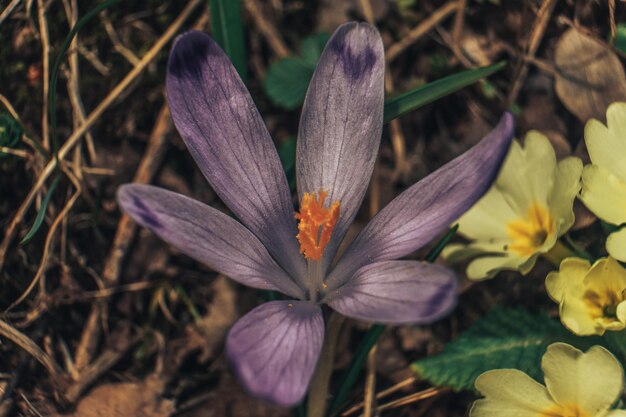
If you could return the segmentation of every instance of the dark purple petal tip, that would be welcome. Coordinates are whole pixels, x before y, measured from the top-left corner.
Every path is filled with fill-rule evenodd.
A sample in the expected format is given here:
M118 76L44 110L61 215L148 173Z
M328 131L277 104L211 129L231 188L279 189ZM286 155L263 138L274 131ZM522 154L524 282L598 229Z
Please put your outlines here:
M300 402L304 397L316 366L323 342L324 332L324 322L320 308L313 303L297 301L273 301L258 306L239 320L229 332L227 340L227 353L237 375L244 387L254 395L275 404L283 406L293 406Z
M336 40L328 45L333 53L338 56L342 70L349 80L355 82L361 79L372 70L381 57L373 49L371 45L367 40L374 33L374 38L378 37L378 33L374 27L366 23L352 23L343 24L336 32Z

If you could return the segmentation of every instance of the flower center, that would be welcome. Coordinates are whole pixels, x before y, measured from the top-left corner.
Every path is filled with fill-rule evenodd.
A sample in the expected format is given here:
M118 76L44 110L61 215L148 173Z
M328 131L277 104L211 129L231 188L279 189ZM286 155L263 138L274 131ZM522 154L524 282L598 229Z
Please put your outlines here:
M547 209L538 203L534 202L529 209L526 218L522 218L512 221L507 224L507 232L513 243L509 247L510 250L522 256L529 256L536 252L545 242L548 237L554 232L554 223Z
M567 405L563 406L559 405L555 405L541 412L538 417L588 417L590 416L577 405Z
M609 323L618 321L617 314L617 308L619 304L625 300L623 291L619 291L608 288L600 292L589 289L583 294L583 300L587 308L588 314L595 319L600 319L607 324Z
M330 208L324 207L324 202L328 194L325 190L317 193L304 193L300 206L300 212L294 215L298 221L298 233L296 237L300 245L300 251L306 259L310 260L319 261L323 254L325 247L329 242L340 212L340 202L333 202Z

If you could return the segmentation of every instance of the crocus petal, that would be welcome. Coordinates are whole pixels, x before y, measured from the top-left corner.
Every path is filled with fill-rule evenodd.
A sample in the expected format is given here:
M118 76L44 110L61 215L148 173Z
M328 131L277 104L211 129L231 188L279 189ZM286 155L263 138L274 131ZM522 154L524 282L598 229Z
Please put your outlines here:
M383 118L384 90L384 54L382 41L378 32L373 26L365 23L348 23L341 26L330 39L320 59L310 84L302 111L297 149L296 170L300 200L304 193L324 191L328 192L327 202L340 201L340 216L325 252L326 262L330 262L339 243L356 215L369 184L380 142Z
M475 203L487 190L496 176L506 154L514 133L514 123L512 114L506 113L493 131L478 144L471 149L420 181L398 196L369 222L352 244L329 276L327 283L330 288L336 288L351 277L356 270L369 263L402 257L418 249L428 243Z
M167 96L174 123L199 167L215 191L242 222L257 236L283 268L294 277L303 277L306 267L295 238L297 231L289 187L275 148L260 115L243 83L228 58L216 43L207 34L192 31L180 36L176 41L170 54L167 76Z
M453 272L442 266L413 261L384 261L365 266L357 271L351 280L336 290L329 293L323 301L342 314L354 318L371 322L388 323L428 323L438 319L449 312L455 306L457 281Z
M316 365L322 347L324 334L324 324L321 309L313 303L296 301L273 301L261 305L247 314L236 323L229 332L227 340L227 349L228 355L242 384L254 395L283 406L292 406L301 401L305 394Z
M550 398L546 388L521 371L514 369L503 369L485 372L476 379L475 387L485 398L475 402L470 412L470 417L535 417L552 408L555 404Z
M185 196L153 186L134 184L119 187L117 197L121 208L141 225L152 230L161 238L193 258L245 285L256 288L276 290L301 299L304 293L275 262L259 240L248 230L234 219L215 209Z
M556 343L549 346L542 360L542 368L544 372L547 389L556 402L561 405L576 404L586 415L593 416L604 415L605 411L618 399L623 387L623 369L617 360L611 353L601 346L594 346L584 353L569 345L562 343Z

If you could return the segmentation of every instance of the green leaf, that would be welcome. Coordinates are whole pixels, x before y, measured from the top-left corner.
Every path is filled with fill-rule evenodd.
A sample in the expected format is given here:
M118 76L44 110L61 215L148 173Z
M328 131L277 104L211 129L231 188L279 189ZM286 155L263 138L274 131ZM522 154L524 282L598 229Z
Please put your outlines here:
M502 61L493 65L465 71L446 77L416 88L386 101L384 112L384 122L386 123L402 115L432 102L440 98L455 92L469 85L502 69L506 66L506 62Z
M209 0L212 29L212 35L228 56L242 79L245 83L247 77L246 56L244 39L243 26L241 16L241 0Z
M33 224L28 232L20 242L20 244L25 244L29 242L35 235L41 226L43 222L50 200L53 195L55 190L59 183L61 178L60 174L57 173L47 193L43 199L39 208L39 210L33 223Z
M456 340L446 345L442 353L416 361L412 365L412 369L421 377L438 386L446 386L456 390L473 390L475 379L484 372L495 369L510 368L519 369L539 381L543 382L543 374L540 367L542 357L548 345L558 341L571 341L572 337L560 323L544 314L532 314L522 309L512 309L496 308L475 323Z
M289 183L291 190L294 191L296 186L295 170L296 150L297 142L296 137L289 137L286 141L281 144L278 149L278 153Z
M308 37L303 40L300 47L300 51L298 55L281 59L272 64L269 69L263 86L266 94L274 104L289 110L295 109L303 103L309 83L324 47L330 37L325 33L320 33Z
M626 52L626 24L622 23L621 23L617 25L616 30L616 35L614 40L613 41L615 48L616 48L622 52Z
M24 132L24 130L20 123L16 120L8 113L4 112L0 112L0 146L4 147L11 148L15 147L19 142ZM0 151L0 158L6 155Z

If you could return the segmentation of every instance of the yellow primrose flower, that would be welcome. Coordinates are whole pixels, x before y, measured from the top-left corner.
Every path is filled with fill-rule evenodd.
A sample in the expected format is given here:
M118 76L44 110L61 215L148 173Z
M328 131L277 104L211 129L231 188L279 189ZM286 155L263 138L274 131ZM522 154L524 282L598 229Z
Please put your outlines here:
M583 185L580 198L589 209L602 220L617 226L626 223L626 103L618 102L610 105L607 110L607 126L594 119L590 120L585 127L585 142L592 164L584 167L582 178ZM626 227L608 236L606 244L607 250L610 255L621 261L626 261Z
M597 260L592 267L588 261L578 258L567 258L561 263L559 272L551 272L546 279L546 289L551 298L559 304L561 320L565 327L579 335L603 334L607 330L623 330L626 326L626 270L612 257Z
M476 257L467 267L467 276L472 279L493 278L500 270L519 270L523 275L531 270L539 255L547 253L557 245L557 241L574 223L573 202L580 188L580 179L582 164L579 158L569 157L557 162L554 149L547 138L537 131L531 131L525 136L524 147L517 142L513 142L497 179L492 187L482 199L459 219L459 233L472 241L467 245L449 245L443 252L444 258L451 262Z
M475 402L470 412L470 417L626 417L626 410L609 410L620 396L623 385L623 371L621 365L611 353L601 346L594 346L584 353L565 343L556 343L549 346L542 360L542 368L544 372L545 386L536 381L526 374L516 369L506 369L489 371L479 376L475 383L475 387L485 398Z

